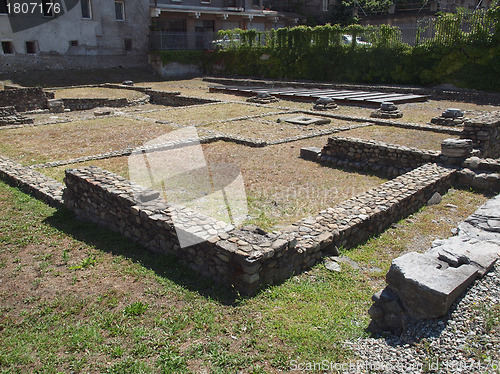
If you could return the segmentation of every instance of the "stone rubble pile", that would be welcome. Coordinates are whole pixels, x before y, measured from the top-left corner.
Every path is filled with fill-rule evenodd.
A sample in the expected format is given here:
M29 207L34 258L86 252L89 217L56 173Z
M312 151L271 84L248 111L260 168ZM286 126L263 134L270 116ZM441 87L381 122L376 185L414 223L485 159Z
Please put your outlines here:
M423 254L412 252L403 255L393 260L391 267L386 277L387 287L373 296L374 303L369 311L372 321L369 328L372 332L379 333L387 331L399 334L406 328L410 321L435 318L443 316L448 312L453 303L471 284L477 278L483 277L493 266L500 257L500 194L486 203L459 225L458 230L458 235L447 239L434 241L431 248Z
M30 124L34 122L32 118L29 118L17 112L14 106L7 106L5 107L0 107L0 126L19 125L26 124Z
M266 104L274 103L279 101L279 99L272 95L267 92L259 92L257 95L249 98L246 101L251 103Z
M319 97L315 102L313 106L313 110L321 111L334 110L338 108L338 106L332 98L326 97Z
M431 119L431 123L436 125L443 126L459 126L463 124L466 119L462 110L454 108L448 108L439 116L435 117Z
M374 111L370 114L370 117L374 118L391 119L401 118L403 117L403 113L400 109L399 111L398 108L394 103L390 102L385 102L381 103L380 108Z

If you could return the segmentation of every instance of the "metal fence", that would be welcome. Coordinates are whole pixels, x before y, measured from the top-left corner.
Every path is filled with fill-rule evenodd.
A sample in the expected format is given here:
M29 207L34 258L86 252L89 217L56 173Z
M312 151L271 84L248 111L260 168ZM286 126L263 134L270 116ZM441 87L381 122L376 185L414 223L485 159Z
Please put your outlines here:
M413 46L418 43L421 43L427 40L432 39L436 36L436 25L437 19L434 17L426 17L412 23L392 24L401 30L401 41ZM471 32L480 25L484 26L489 30L489 34L492 35L495 31L492 19L487 14L485 10L480 9L475 11L465 10L461 11L461 19L457 27L460 31L467 33ZM455 31L452 27L440 31L443 35L447 33L451 34Z
M197 50L210 49L215 33L213 32L195 32L191 33L185 32L174 32L152 31L150 35L150 46L151 50Z

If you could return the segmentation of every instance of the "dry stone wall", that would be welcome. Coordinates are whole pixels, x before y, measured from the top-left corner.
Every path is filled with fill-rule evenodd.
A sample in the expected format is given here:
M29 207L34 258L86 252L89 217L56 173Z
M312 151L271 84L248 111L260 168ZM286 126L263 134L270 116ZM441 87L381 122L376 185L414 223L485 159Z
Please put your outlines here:
M0 155L0 178L11 185L20 189L49 204L49 205L57 207L62 206L62 198L64 186L63 184L40 173L32 169L23 166L5 157Z
M67 170L65 179L66 187L64 196L65 204L83 218L102 224L139 242L154 252L174 254L195 270L220 282L229 283L242 293L253 294L261 285L281 282L294 273L299 272L312 266L326 254L333 253L340 246L348 247L356 244L383 230L396 220L414 212L424 205L435 191L445 192L451 184L456 170L431 164L427 164L361 195L347 201L337 207L326 210L315 217L302 220L280 232L266 233L257 228L231 228L186 210L181 213L186 215L186 222L200 222L211 225L214 234L204 242L189 247L181 248L178 241L178 234L172 220L173 208L166 206L156 192L142 188L114 174L95 167ZM193 229L182 228L184 234Z
M150 90L148 89L143 91L145 93L150 96L150 102L154 104L170 106L184 106L195 105L220 102L220 100L209 99L194 97L184 96L177 92L170 92Z
M320 158L321 162L332 164L339 166L346 166L367 171L381 172L386 175L392 176L399 175L429 162L442 162L443 160L439 151L429 151L376 141L353 138L341 137L330 137L327 144L322 150Z
M129 105L128 99L124 98L115 99L97 98L63 98L62 101L64 105L64 108L69 109L73 111L80 110L85 110L92 109L98 107L125 107Z
M140 243L153 252L175 255L196 271L219 282L233 284L243 293L254 293L259 283L258 268L254 266L254 258L255 246L245 241L241 230L226 232L227 225L183 208L176 208L166 205L157 192L144 188L110 172L94 167L78 169L70 169L66 171L65 182L67 187L64 194L65 204L82 218L108 227ZM174 209L176 214L181 214L189 226L181 226L182 234L187 235L199 225L211 225L212 235L204 242L183 248L179 245L177 228L173 219ZM256 241L270 240L274 237L255 233Z
M53 98L53 94L45 92L42 88L18 88L16 89L0 90L0 107L11 106L15 107L16 111L21 112L32 110L43 109L47 109L47 100Z
M469 119L464 122L464 127L461 136L462 139L472 139L474 148L480 150L480 156L484 158L496 158L500 157L500 111L488 113L473 119Z
M33 119L27 117L18 113L14 106L8 106L6 107L0 107L0 126L29 124L33 123Z

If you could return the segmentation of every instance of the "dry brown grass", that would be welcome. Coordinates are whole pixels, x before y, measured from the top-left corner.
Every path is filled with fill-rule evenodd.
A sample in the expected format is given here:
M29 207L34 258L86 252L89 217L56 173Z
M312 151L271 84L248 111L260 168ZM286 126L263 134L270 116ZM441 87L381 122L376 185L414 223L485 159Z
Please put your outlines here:
M321 125L307 125L309 126L294 125L283 121L278 123L278 118L294 117L300 114L284 114L282 115L273 115L267 116L257 119L243 120L228 122L219 122L197 128L202 133L207 130L228 134L260 139L267 140L275 140L295 136L305 135L314 131L332 128L352 125L352 123L333 119L329 124ZM306 117L313 117L308 115Z
M83 121L77 121L66 123L4 130L0 131L0 153L26 164L66 159L107 152L140 145L172 130L172 126L164 124L157 124L117 117L106 118Z
M142 117L155 120L168 121L183 125L191 125L210 122L217 121L245 116L249 116L275 112L275 113L280 111L277 109L233 103L221 103L221 104L197 106L178 107L144 113L136 113Z
M308 146L322 146L326 144L327 136L262 148L252 148L225 142L220 142L202 145L208 164L236 164L242 173L249 202L249 214L255 219L252 221L267 228L290 224L305 216L313 215L324 209L383 183L384 179L370 175L322 166L316 163L299 158L300 148ZM113 159L100 160L41 170L45 174L62 181L65 169L94 165L111 171L128 178L128 157L118 157Z
M375 140L393 144L401 145L409 147L413 147L424 150L439 150L441 149L440 145L442 140L453 137L452 135L425 131L407 129L387 126L370 126L366 127L347 131L338 134L338 136L352 137L370 140Z
M432 118L441 114L447 108L459 108L466 111L466 115L470 117L477 115L479 111L489 111L500 110L500 105L483 105L446 100L428 100L427 102L402 104L398 105L399 109L403 110L404 116L400 121L406 122L423 123L429 123ZM244 96L219 93L208 93L209 87L218 84L203 81L200 77L189 80L172 81L164 82L150 82L140 83L139 85L149 86L155 89L169 91L179 91L184 95L212 98L224 100L246 101L246 97ZM340 105L333 113L352 116L368 118L373 110L371 107L364 107L344 105ZM312 103L304 102L297 102L285 100L281 100L268 106L274 106L289 107L294 109L307 110L312 110Z
M346 171L322 166L316 163L299 158L300 148L308 146L321 146L326 144L327 136L318 138L262 148L249 148L230 143L221 142L204 145L205 156L209 163L229 163L236 164L242 172L250 205L250 215L255 218L255 222L262 226L269 227L289 224L305 216L313 215L324 209L376 186L385 181L380 178L360 173Z
M61 182L63 181L66 168L67 169L72 169L85 167L90 166L97 166L101 168L112 172L122 176L129 179L128 162L128 157L116 157L112 158L85 162L50 168L36 169L40 172Z
M144 94L138 91L123 89L115 89L100 87L80 87L78 88L59 89L53 91L56 99L69 98L101 98L116 99L125 98L129 100L134 100L139 99L145 96Z

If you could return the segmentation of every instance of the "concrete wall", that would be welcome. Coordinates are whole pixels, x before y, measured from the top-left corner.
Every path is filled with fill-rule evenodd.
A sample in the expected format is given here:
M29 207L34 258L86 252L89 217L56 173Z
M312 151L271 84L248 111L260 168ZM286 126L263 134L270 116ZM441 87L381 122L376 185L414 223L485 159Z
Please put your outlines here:
M124 67L139 66L145 66L147 62L148 39L150 22L149 9L149 2L145 0L125 0L125 21L116 21L114 1L92 0L92 13L90 19L83 19L80 1L69 7L70 0L64 3L68 5L66 13L64 9L54 17L45 17L39 12L29 16L25 16L17 14L5 15L0 15L0 40L11 42L14 48L14 54L4 54L0 47L0 72L4 72L37 69L54 69L115 67L120 65ZM34 41L36 46L36 54L27 54L26 41ZM125 39L132 39L131 50L125 51ZM78 41L78 46L71 46L71 41ZM95 58L95 56L108 56L112 58Z

